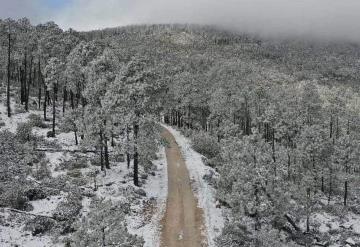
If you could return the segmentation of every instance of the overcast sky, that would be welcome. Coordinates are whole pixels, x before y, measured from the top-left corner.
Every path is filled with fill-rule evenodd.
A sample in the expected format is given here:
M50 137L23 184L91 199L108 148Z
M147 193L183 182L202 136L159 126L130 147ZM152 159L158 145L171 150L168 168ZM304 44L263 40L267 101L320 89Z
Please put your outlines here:
M360 42L360 0L0 0L0 18L12 17L17 18L25 16L30 18L33 23L37 23L52 20L65 29L71 27L77 30L87 30L131 24L156 23L188 23L211 24L219 25L239 31L252 32L273 36L282 35L309 36L327 39L343 39Z

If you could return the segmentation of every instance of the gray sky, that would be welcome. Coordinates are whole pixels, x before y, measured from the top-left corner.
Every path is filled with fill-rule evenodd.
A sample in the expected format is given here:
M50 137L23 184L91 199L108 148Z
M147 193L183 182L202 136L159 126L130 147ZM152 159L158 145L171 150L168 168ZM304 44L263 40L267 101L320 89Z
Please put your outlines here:
M156 23L188 23L211 24L219 25L239 31L253 32L273 36L283 35L300 36L311 36L315 38L348 40L360 42L360 0L0 0L0 18L11 17L15 18L27 16L35 23L53 20L65 29L72 27L78 30L87 30L131 24Z

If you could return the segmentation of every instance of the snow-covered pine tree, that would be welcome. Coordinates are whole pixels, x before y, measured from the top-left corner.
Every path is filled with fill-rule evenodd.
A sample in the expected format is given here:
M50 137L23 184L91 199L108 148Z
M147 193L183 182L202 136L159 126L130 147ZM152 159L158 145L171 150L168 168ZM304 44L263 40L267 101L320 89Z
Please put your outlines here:
M108 200L95 199L90 206L90 212L84 217L81 220L78 224L78 229L72 238L71 246L78 247L118 246L129 247L141 247L144 243L143 239L128 232L125 217L129 210L130 210L129 205L119 203Z
M161 81L157 81L155 71L148 68L145 60L140 57L134 57L121 71L117 76L114 82L110 86L105 99L107 107L107 109L112 109L113 112L122 112L130 122L126 126L132 126L132 134L134 146L133 155L133 169L134 175L133 179L136 186L139 186L139 141L140 131L147 131L147 129L140 129L142 122L152 119L156 113L156 110L159 106L159 92L164 89L161 86Z
M52 91L52 116L53 114L52 123L52 137L55 137L56 133L55 134L56 116L56 96L59 86L59 85L63 80L64 63L59 60L58 58L54 57L49 59L49 61L44 70L45 82L47 86L47 89Z

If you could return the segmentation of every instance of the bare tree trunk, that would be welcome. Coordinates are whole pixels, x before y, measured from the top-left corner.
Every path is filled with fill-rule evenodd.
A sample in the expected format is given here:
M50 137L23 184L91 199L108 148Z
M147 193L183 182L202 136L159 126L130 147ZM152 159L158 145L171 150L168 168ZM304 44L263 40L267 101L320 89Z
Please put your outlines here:
M127 167L129 170L130 166L130 162L131 160L129 151L127 149L126 153L127 163ZM126 128L127 142L128 147L129 145L129 136L130 132L129 127L127 124Z
M332 124L333 120L332 114L330 117L330 131L329 129L330 133L330 140L332 137L332 132L333 130L332 131L333 127L332 125L334 124Z
M74 109L74 95L73 91L70 91L70 98L71 104L71 108Z
M103 247L107 246L105 244L105 229L106 228L102 227L102 247Z
M25 102L25 109L28 113L29 107L29 102L30 86L32 83L32 69L33 59L32 55L30 60L29 75L29 79L27 83L26 81L26 85Z
M25 101L25 87L24 83L25 85L24 80L24 71L22 67L20 67L20 101L21 105L23 105Z
M328 204L330 204L332 192L332 168L330 168L329 173L329 185L328 200Z
M63 107L62 112L63 110L63 116L65 113L65 109L67 98L67 93L66 86L64 86L63 91Z
M8 56L7 73L7 113L8 117L11 117L11 113L10 96L10 75L11 57L11 41L10 26L9 26L8 43Z
M191 120L190 122L191 114L191 107L189 104L188 108L187 117L187 126L189 130L191 127Z
M110 169L109 158L108 145L108 141L106 135L105 137L105 141L104 139L105 143L104 147L105 155L105 165L106 169Z
M310 188L307 188L307 212L306 227L306 232L310 232L310 212L311 214L310 205Z
M134 125L134 165L133 170L134 168L134 184L135 186L139 186L138 170L139 154L138 155L137 141L139 128L139 124L138 124L137 120L135 120Z
M249 110L249 106L248 101L246 96L245 98L245 117L246 115L245 120L245 135L250 135L251 133L251 119Z
M75 129L74 133L75 139L75 144L78 145L78 139L77 132Z
M39 109L41 108L41 104L42 90L42 77L40 63L40 59L39 57L38 66L38 105Z
M92 190L97 191L97 184L96 173L94 176L94 189Z
M32 72L33 70L32 81L31 85L34 87L35 87L35 82L37 74L36 67L36 65L34 61L33 64L33 68ZM32 58L33 60L33 57Z
M255 187L254 193L255 195L255 208L256 206L255 211L255 230L257 231L261 229L261 225L259 211L260 204L259 191L259 186L256 182Z
M291 174L290 170L291 166L291 157L289 151L287 152L288 160L288 170L287 168L288 172L288 179L290 182Z
M48 91L47 98L47 104L50 105L51 103L50 91L49 93Z
M276 178L277 175L276 159L275 141L275 130L276 129L272 128L272 137L271 135L272 139L272 157L274 164L274 174Z
M55 99L54 103L56 101L57 103L58 99L58 82L56 82L54 86Z
M220 122L221 124L220 116L217 121L217 140L219 144L221 140L220 129Z
M103 135L101 130L100 135L100 160L101 170L105 172L105 169L103 157Z
M52 124L53 137L57 136L56 135L55 133L56 117L56 102L55 104L56 95L55 90L56 92L55 88L55 84L54 86L53 93L53 108L52 106L53 113L52 111L53 115Z
M111 136L111 146L114 147L115 147L115 141L114 134L112 131Z
M333 117L331 114L330 121L330 131L329 129L330 135L330 140L332 138L333 128Z
M179 111L177 112L178 116L178 121L177 119L178 124L178 128L181 128L181 120L182 116L181 118L181 112Z
M44 98L43 111L44 117L44 121L47 121L47 113L46 115L47 111L46 113L47 109L47 100L49 92L48 92L46 84L44 82L44 95L45 93Z
M339 123L339 118L337 115L336 122L336 139L338 139L340 134Z
M348 182L346 179L344 186L344 206L348 205L347 204L348 190Z
M22 103L25 103L25 110L28 111L26 103L27 99L26 101L27 95L26 97L27 91L27 52L25 49L24 64L24 70L23 77L24 75L23 82L23 96Z

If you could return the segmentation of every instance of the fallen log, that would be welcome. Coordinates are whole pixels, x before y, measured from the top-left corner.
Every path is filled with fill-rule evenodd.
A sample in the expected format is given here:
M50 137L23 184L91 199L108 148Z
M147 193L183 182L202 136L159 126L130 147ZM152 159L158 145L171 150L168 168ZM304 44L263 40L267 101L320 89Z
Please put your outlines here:
M284 216L287 220L293 227L297 232L301 231L300 227L298 227L292 218L287 214L284 215Z
M44 215L40 215L24 211L11 208L3 208L6 210L13 212L27 215L36 217L40 217L49 218L53 220L57 220L51 216Z
M85 150L78 149L74 150L66 149L61 149L43 148L34 148L33 151L38 152L44 152L57 153L61 152L72 153L93 153L98 154L102 151L98 150L89 150L83 149ZM114 151L109 151L111 150L107 151L110 153L114 153Z
M54 153L61 152L78 153L98 153L101 151L91 150L78 150L62 149L54 149L48 148L50 149L44 148L35 148L34 151L39 152L49 152Z

